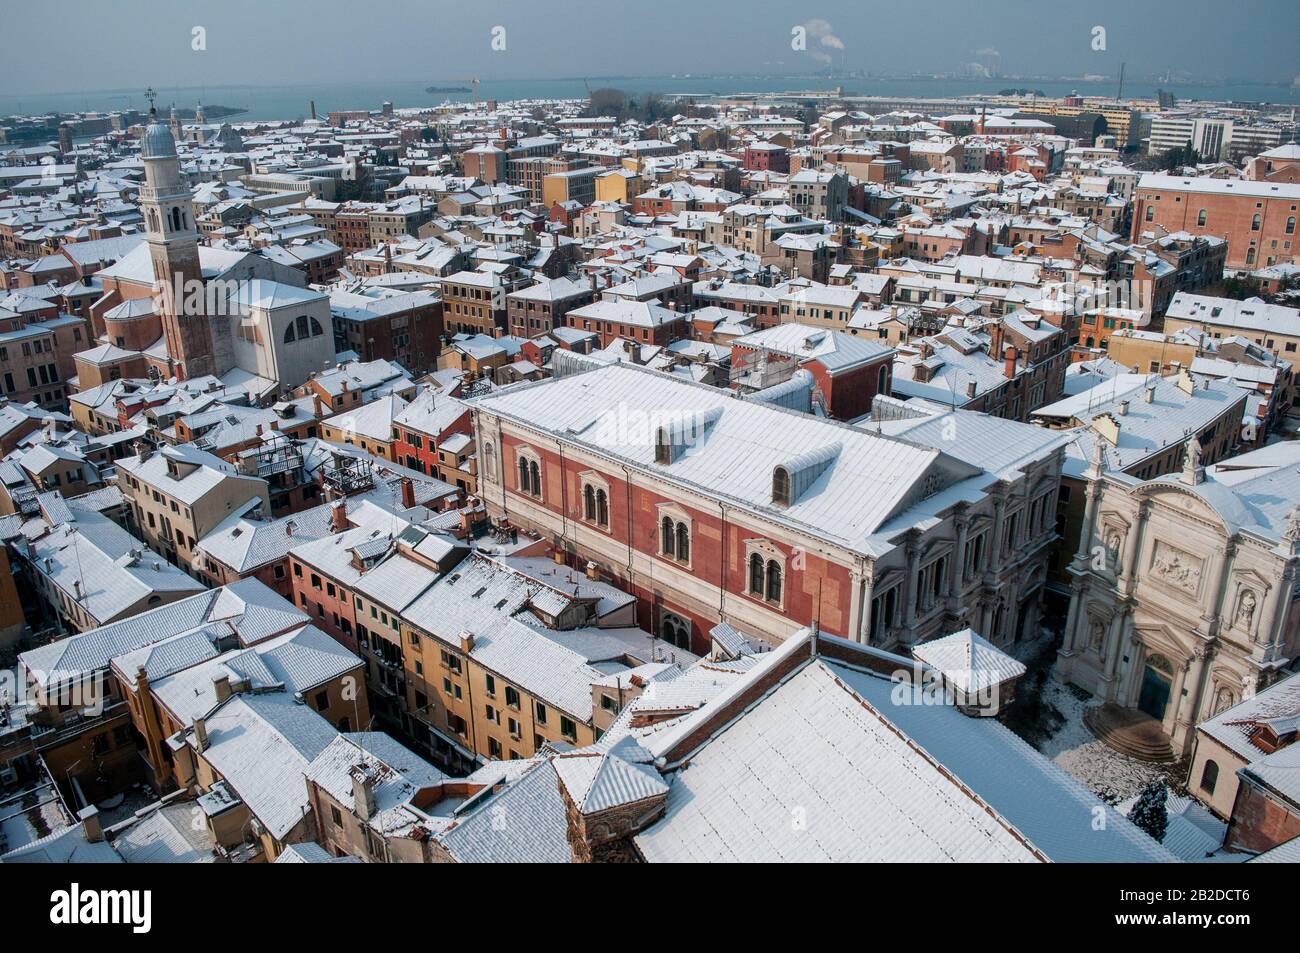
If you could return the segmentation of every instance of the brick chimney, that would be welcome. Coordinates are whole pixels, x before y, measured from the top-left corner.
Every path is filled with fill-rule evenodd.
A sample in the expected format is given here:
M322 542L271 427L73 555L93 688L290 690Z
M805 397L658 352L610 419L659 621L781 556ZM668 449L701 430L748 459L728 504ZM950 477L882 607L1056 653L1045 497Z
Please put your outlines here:
M416 504L412 479L403 476L400 481L401 502L403 507L407 509L412 509Z
M363 821L367 821L376 814L377 806L375 791L377 780L375 772L367 765L363 764L356 766L351 773L354 807L357 814Z
M207 749L209 741L208 734L206 728L206 721L205 717L195 717L193 724L195 746L198 752L202 753Z
M1016 373L1017 351L1013 345L1008 344L1005 348L1004 353L1004 375L1009 379L1014 378Z
M586 576L589 580L596 581L601 581L601 576L600 569L597 563L593 561L587 561L585 569Z
M461 632L459 638L461 651L467 655L471 653L473 649L475 640L473 633L466 630Z
M212 682L216 703L219 704L231 697L232 689L229 674L215 674L212 679Z
M342 532L349 528L347 513L347 505L346 498L341 498L333 504L331 512L331 532Z
M92 804L81 809L78 813L78 817L82 823L85 839L89 843L98 843L104 841L102 822L97 808Z

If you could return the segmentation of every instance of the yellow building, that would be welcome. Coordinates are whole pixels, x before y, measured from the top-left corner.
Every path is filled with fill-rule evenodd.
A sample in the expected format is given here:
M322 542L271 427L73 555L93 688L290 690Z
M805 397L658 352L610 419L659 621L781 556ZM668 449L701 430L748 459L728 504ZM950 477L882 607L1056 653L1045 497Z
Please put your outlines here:
M631 204L634 197L644 191L642 177L633 169L620 166L596 178L595 199L601 202L615 202L623 204Z

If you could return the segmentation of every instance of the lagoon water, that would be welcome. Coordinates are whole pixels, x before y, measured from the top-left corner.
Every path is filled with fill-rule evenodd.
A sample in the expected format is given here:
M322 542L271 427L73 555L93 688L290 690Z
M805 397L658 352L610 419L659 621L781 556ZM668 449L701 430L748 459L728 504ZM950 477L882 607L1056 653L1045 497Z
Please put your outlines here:
M630 92L709 95L811 89L825 90L841 83L846 94L909 97L950 97L996 93L1009 86L1037 89L1049 96L1061 96L1077 90L1080 94L1114 96L1116 82L1046 81L1000 79L860 78L834 79L822 76L681 75L656 77L606 77L481 81L477 92L481 101L556 98L586 98L587 88L616 87ZM159 103L193 109L197 102L246 109L230 121L305 118L314 99L320 117L332 110L376 109L387 99L400 108L470 100L470 92L426 93L426 86L466 86L463 81L434 77L421 81L327 83L263 86L158 87ZM100 91L16 95L0 92L0 116L133 108L147 108L142 89L113 89ZM1252 83L1184 86L1173 83L1162 86L1181 99L1300 104L1300 86ZM1131 96L1154 97L1157 84L1128 81L1124 91Z

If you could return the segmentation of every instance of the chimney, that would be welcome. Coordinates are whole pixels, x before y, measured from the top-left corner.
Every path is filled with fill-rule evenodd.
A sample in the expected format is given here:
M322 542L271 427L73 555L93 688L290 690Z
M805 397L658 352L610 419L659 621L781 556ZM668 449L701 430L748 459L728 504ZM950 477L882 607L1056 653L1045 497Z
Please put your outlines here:
M1118 406L1119 413L1122 417L1128 414L1130 403L1128 400L1122 400Z
M230 678L229 674L215 674L212 679L212 684L217 705L221 703L230 697L232 693Z
M255 427L255 436L262 437L264 428L262 424L258 423Z
M193 727L196 750L201 753L206 751L209 742L205 717L198 717L194 719Z
M285 535L290 537L293 535L296 524L294 520L287 520L284 526Z
M355 811L362 821L368 821L374 814L376 810L375 787L375 777L365 764L360 764L355 767L352 773L352 783Z
M566 554L562 549L556 548L553 552L553 560L558 565L566 565Z
M85 839L89 843L98 843L104 840L102 823L97 807L91 804L83 808L78 812L78 817L82 823Z
M473 649L475 640L473 633L466 630L460 633L460 650L467 655L471 653Z
M403 476L400 481L401 500L402 504L405 509L412 509L416 504L412 479Z
M601 575L599 567L597 563L593 561L588 561L585 568L586 576L589 580L596 581L601 581Z
M1004 352L1004 375L1009 379L1014 378L1016 373L1016 367L1017 349L1012 345L1007 345Z
M313 394L313 402L314 416L319 419L324 417L322 400L319 394Z
M342 498L333 504L331 515L331 531L336 533L345 531L349 526L347 516L347 505L346 498Z
M977 393L977 383L974 379L967 383L967 397L973 399Z

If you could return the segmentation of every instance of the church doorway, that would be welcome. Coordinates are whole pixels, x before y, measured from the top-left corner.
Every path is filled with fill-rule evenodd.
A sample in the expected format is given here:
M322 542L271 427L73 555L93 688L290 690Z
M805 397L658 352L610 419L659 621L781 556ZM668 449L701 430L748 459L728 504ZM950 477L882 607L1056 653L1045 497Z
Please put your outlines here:
M1138 709L1159 721L1163 721L1171 691L1173 665L1162 655L1153 655L1148 658L1145 666L1138 704Z

